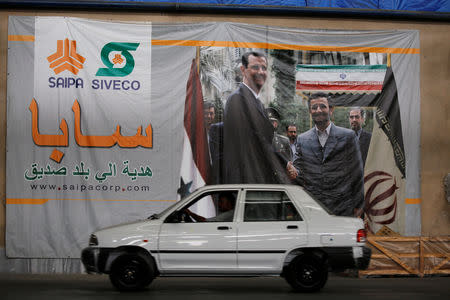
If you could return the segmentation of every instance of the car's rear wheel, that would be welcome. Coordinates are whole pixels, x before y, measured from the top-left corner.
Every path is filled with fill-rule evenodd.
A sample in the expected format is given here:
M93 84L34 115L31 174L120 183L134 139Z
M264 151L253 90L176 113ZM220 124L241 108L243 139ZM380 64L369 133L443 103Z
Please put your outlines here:
M296 257L290 264L287 270L286 275L286 279L289 284L297 291L304 292L314 292L320 290L325 284L328 278L328 270L326 262L318 256L311 254L303 254Z
M111 283L120 291L135 291L143 289L151 283L155 276L154 266L148 262L145 258L138 254L132 253L128 253L120 256L114 261L109 275Z

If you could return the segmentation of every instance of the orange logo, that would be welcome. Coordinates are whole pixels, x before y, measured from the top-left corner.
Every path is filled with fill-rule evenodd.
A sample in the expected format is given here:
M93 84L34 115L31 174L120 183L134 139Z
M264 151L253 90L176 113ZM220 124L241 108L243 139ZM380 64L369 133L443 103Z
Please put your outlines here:
M54 70L55 74L59 74L65 70L69 71L76 75L78 74L79 70L83 68L83 63L85 62L85 58L76 52L76 41L71 41L69 46L69 41L67 38L64 40L57 40L57 51L53 54L47 57L48 62L49 61L50 65L49 67Z
M124 60L123 59L121 55L120 54L116 54L113 60L112 60L114 64L122 64Z

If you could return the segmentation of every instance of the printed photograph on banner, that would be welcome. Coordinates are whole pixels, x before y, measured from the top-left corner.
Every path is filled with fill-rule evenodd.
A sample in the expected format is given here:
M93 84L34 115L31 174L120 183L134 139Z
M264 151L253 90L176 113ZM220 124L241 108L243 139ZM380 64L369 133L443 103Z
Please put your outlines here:
M203 136L196 141L208 141L208 151L203 151L202 161L208 171L204 173L202 184L243 183L284 183L301 185L336 215L354 216L365 218L367 227L375 234L380 225L390 227L393 231L402 232L402 217L397 208L402 203L404 176L404 153L395 82L387 54L228 48L212 47L199 47L197 68L199 73L203 103L203 129L195 131ZM386 150L380 151L381 147L387 147L399 154L385 159ZM181 177L182 187L195 181L186 181ZM389 142L382 145L379 139L383 137ZM376 160L384 160L382 165ZM391 186L385 187L390 182Z

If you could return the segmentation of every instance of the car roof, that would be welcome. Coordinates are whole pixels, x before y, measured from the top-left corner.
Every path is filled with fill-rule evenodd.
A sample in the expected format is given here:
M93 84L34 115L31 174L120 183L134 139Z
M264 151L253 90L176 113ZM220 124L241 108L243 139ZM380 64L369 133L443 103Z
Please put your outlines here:
M270 189L280 189L287 190L298 189L305 190L300 186L296 185L282 184L222 184L218 185L207 185L199 188L195 191L215 190L232 189L263 189L261 190Z
M307 197L302 197L300 201L304 204L308 203L316 207L319 207L325 210L327 209L322 205L309 194L302 186L290 184L222 184L220 185L209 185L201 187L192 192L188 197L195 197L199 194L203 192L213 191L228 190L232 189L239 190L247 189L256 190L280 190L291 191L295 193L300 190L304 194L309 196Z

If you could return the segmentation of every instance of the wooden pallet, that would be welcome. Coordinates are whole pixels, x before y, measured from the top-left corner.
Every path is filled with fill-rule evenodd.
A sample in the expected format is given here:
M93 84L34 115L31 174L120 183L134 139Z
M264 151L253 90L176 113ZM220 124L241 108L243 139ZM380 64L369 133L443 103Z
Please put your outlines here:
M390 236L368 236L368 246L372 248L372 257L368 269L359 272L359 276L384 275L414 275L422 277L426 275L439 274L450 274L450 236L436 237L412 237Z

